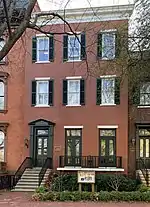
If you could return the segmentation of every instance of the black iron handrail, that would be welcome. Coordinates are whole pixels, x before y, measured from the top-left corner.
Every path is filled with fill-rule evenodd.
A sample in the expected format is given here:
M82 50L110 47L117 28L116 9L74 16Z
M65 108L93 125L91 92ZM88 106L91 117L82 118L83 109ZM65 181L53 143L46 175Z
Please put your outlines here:
M78 166L86 168L90 168L107 167L111 167L122 168L122 157L116 156L70 156L64 155L66 156L60 156L59 159L59 165L60 167L71 166Z
M25 159L19 167L14 176L14 186L15 186L23 174L27 167L28 168L32 168L33 166L33 161L31 157L26 157Z
M148 170L144 161L142 158L139 158L137 161L137 169L141 170L142 173L145 179L147 187L148 185Z
M39 174L39 186L40 186L45 174L47 170L48 169L52 169L52 158L48 157L47 157L45 161Z

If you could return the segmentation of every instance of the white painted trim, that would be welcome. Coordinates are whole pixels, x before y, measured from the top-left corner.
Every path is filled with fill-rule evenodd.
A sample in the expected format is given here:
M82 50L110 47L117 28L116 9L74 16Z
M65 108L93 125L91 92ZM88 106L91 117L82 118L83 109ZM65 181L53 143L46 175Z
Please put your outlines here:
M51 63L50 61L37 61L34 63L38 64Z
M69 129L73 128L76 129L83 128L83 126L64 126L65 129Z
M113 129L118 128L118 125L98 125L97 128L108 129Z
M150 108L150 106L146 106L142 105L144 106L139 106L136 108Z
M80 107L82 105L78 104L80 105L66 105L66 107Z
M46 107L46 108L51 106L49 105L36 105L33 107L40 107L38 108L45 107Z
M48 37L49 39L50 34L46 34L40 33L41 34L36 34L36 37Z
M117 29L110 29L106 30L100 30L100 33L112 33L112 32L116 33L117 31Z
M82 79L82 76L72 76L70 77L66 77L66 79L73 80L78 79Z
M75 62L81 62L82 60L83 59L71 60L69 59L65 62L69 62L67 63L72 62L70 63Z
M116 75L104 75L100 76L100 78L114 78L118 76Z
M46 80L44 81L50 80L50 77L36 77L35 80L40 81L44 80L42 81Z
M122 168L117 168L113 167L115 168L111 167L113 168L109 167L103 168L102 167L96 168L89 168L75 167L71 166L73 167L71 167L57 168L58 171L100 171L104 172L102 171L109 172L124 172L124 169Z
M116 104L100 104L100 106L116 106Z

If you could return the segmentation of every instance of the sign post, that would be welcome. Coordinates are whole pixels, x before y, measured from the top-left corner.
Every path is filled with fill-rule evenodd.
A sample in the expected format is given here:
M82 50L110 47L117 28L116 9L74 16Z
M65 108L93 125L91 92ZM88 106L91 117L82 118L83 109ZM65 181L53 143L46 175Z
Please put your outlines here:
M92 192L96 191L95 190L95 171L78 171L78 179L79 187L79 191L82 191L82 183L90 183L92 186Z

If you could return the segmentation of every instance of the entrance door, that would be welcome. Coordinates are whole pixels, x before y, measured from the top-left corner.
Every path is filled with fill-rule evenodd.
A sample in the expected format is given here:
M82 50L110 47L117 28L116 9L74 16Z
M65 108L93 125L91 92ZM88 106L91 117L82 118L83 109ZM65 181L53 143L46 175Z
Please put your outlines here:
M100 167L116 167L116 130L112 130L111 129L107 130L100 130Z
M144 129L139 129L139 157L142 158L147 167L150 168L150 129L146 128Z
M65 164L67 166L80 166L81 164L81 130L79 129L75 129L69 130L71 129L67 130L66 131L66 147Z
M40 129L36 129L36 154L35 165L38 167L44 166L43 165L45 161L48 156L48 144L49 132L48 128L42 128Z

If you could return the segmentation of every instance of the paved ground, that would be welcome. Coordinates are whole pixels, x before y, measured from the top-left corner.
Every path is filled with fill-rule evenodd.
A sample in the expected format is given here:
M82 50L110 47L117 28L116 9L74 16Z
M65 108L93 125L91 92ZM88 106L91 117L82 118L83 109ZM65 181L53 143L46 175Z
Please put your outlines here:
M82 203L83 202L78 203L70 202L62 202L64 203L57 202L59 203L53 202L35 202L31 201L31 195L33 194L25 193L7 192L0 192L0 207L38 207L150 207L150 204L136 203L131 204L131 203L93 203L88 202Z

